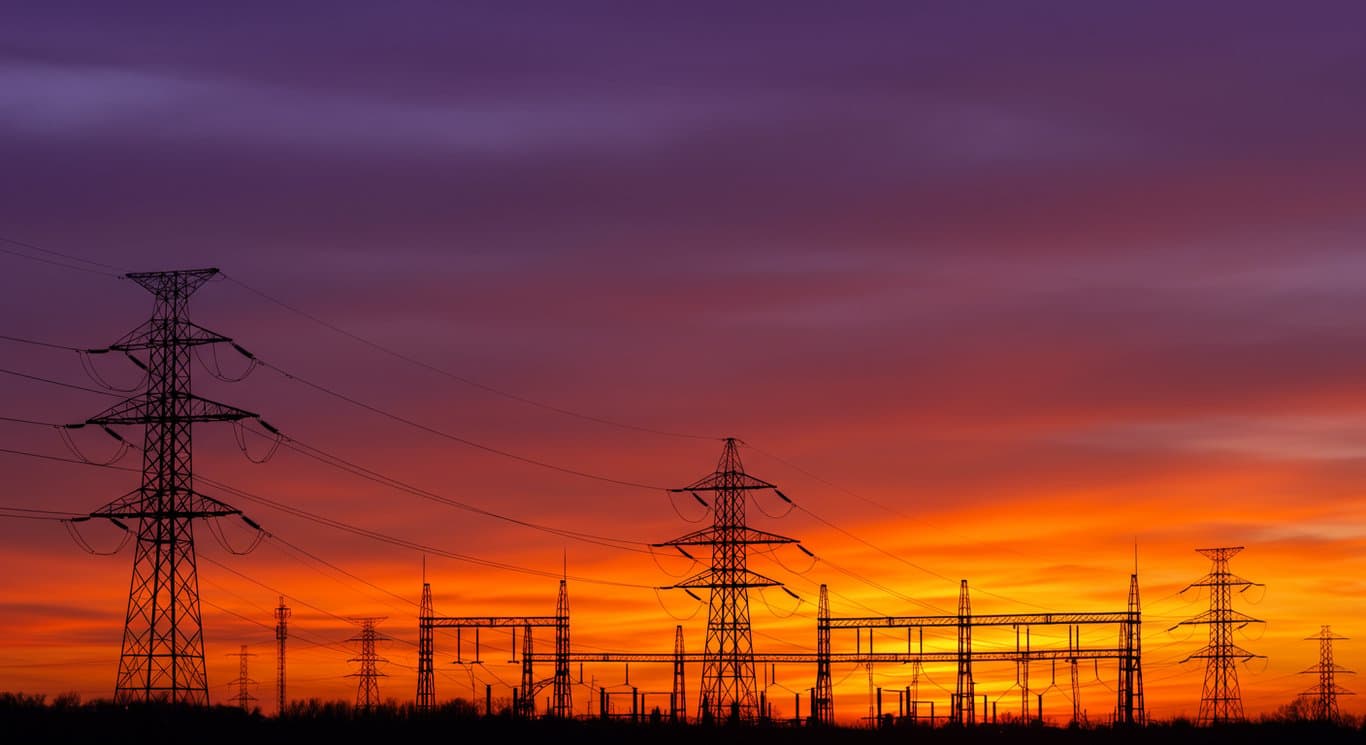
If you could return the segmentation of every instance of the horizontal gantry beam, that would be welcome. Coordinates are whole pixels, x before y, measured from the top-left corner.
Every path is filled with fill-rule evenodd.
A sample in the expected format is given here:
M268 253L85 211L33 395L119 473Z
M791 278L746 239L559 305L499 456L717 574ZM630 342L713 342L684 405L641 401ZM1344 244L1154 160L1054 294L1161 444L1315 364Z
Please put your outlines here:
M891 628L956 627L962 625L975 627L994 626L1074 625L1083 624L1119 624L1140 622L1140 615L1123 612L1100 613L989 614L985 615L955 616L846 617L823 619L817 619L818 626L824 625L830 628Z
M970 651L966 656L973 662L1066 661L1088 659L1121 659L1133 656L1133 651L1120 648L1079 648L1075 649L1046 649L995 651ZM956 651L941 652L832 653L827 657L831 663L944 663L959 662L960 656ZM672 663L680 660L684 662L702 662L709 657L703 653L674 654L670 653L571 653L566 656L568 662L588 663L592 662L611 663L641 662ZM820 656L810 653L771 654L755 653L752 660L757 663L778 663L817 664ZM554 662L557 656L552 653L533 653L530 657L532 662Z
M509 616L505 617L419 617L419 625L434 628L508 627L550 627L563 623L567 624L567 619L552 616L547 617Z

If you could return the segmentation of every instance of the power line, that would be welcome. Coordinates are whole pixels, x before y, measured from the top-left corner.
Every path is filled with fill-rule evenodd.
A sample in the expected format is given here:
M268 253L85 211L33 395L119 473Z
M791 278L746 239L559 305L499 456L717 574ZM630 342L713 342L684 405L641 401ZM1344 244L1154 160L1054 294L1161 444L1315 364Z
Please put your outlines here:
M261 297L330 330L402 361L422 368L452 380L510 400L581 420L628 430L676 438L707 440L719 440L723 438L670 431L631 424L588 414L552 405L490 386L430 364L358 335L276 298L229 275L224 275L228 280Z
M297 508L236 488L202 475L197 475L198 480L210 484L223 491L315 523L405 549L481 566L537 576L558 579L566 577L562 571L539 570L475 557L392 536ZM568 579L592 584L640 589L653 589L652 586L596 579L570 575Z
M535 466L559 472L607 483L656 491L667 491L665 487L609 477L574 469L502 450L426 425L366 403L289 372L273 364L256 358L261 366L268 368L288 379L297 382L360 408L420 430L476 449Z
M329 453L290 436L281 434L281 444L288 449L367 480L432 501L476 514L563 537L616 549L649 553L648 543L608 537L551 527L512 517L462 502L410 484L357 464L340 456ZM253 434L265 436L253 431Z
M11 238L0 236L0 241L15 246L35 251L88 265L120 273L125 271L119 267L42 247L31 243Z
M44 377L7 369L0 369L0 373L6 374L17 377L58 386L70 389L94 393L107 396L117 397L121 397L120 394L94 388L64 382Z
M820 516L805 507L794 502L793 506L817 521L899 562L930 575L951 583L957 583L958 581L875 545ZM790 462L746 442L741 442L745 446L779 462L815 480L875 506L899 515L910 517L899 511L832 483L801 468ZM1052 610L1043 606L1018 600L974 586L975 592L1010 602L1046 610Z
M6 254L36 262L68 269L115 278L120 278L120 274L80 266L42 257L31 255L7 248L0 247L0 253ZM0 238L0 241L15 243L6 239Z
M0 340L62 350L79 352L86 351L79 348L69 346L7 335L0 335Z
M653 585L643 585L572 575L567 576L561 571L541 570L479 558L396 537L310 512L234 487L201 474L196 474L196 479L229 493L317 524L383 543L417 552L481 566L542 577L557 579L565 578L589 584L637 589L654 589ZM122 471L141 471L135 468L90 462L7 448L0 448L0 454L7 454Z

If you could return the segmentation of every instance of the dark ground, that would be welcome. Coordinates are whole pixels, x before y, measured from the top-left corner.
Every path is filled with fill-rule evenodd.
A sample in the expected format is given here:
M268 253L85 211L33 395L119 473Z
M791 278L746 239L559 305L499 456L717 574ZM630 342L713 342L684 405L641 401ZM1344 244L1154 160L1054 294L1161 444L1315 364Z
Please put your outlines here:
M416 717L410 709L388 710L360 717L343 706L299 707L282 719L251 714L234 707L191 708L158 706L117 707L109 703L46 702L0 695L0 743L77 743L166 745L276 745L420 742L488 743L495 745L530 743L629 743L726 745L730 743L800 745L875 745L911 742L945 745L980 743L1070 745L1145 743L1164 745L1243 743L1296 743L1300 745L1366 745L1366 731L1356 726L1338 726L1308 722L1262 722L1200 729L1178 721L1134 729L1017 726L979 726L968 728L891 726L876 730L858 727L798 727L787 725L705 726L594 720L555 721L547 720L516 721L503 717L484 718L465 712L444 711Z

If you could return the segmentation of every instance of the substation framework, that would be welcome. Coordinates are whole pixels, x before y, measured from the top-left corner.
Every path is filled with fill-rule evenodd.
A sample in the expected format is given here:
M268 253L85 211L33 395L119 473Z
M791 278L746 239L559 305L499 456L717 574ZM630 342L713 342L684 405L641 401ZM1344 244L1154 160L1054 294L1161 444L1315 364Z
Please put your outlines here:
M1066 663L1072 667L1073 721L1081 718L1076 667L1083 660L1114 660L1117 664L1116 704L1111 721L1118 726L1146 725L1141 669L1140 622L1136 574L1130 577L1129 608L1120 612L1099 612L972 615L968 610L966 580L961 587L960 614L945 615L838 617L830 615L826 585L821 586L816 653L752 653L749 662L757 665L797 664L814 666L817 676L809 692L809 724L834 725L834 713L830 667L834 664L866 665L893 664L951 663L957 666L961 691L952 693L948 715L935 717L933 701L916 700L909 688L897 692L899 721L972 725L979 721L972 665L980 663L1015 663L1021 695L1021 721L1029 722L1042 720L1042 692L1031 702L1030 665L1037 662ZM549 717L572 718L570 667L583 663L647 663L672 665L673 681L667 715L671 722L687 722L685 670L689 664L708 664L710 654L684 652L682 626L676 626L673 653L627 652L573 652L569 645L569 620L566 582L561 579L555 616L488 616L440 617L431 612L430 585L424 582L422 612L419 618L418 710L427 712L435 707L433 633L435 628L475 629L475 660L456 659L457 663L479 663L479 628L512 629L514 656L517 649L516 630L521 628L521 683L513 692L513 714L522 719L536 716L536 698L547 686L552 690L544 714ZM1015 649L984 649L972 647L972 628L1015 628ZM958 648L951 651L923 651L924 629L951 629L957 632ZM1033 646L1029 630L1034 627L1069 626L1068 646ZM1081 646L1081 626L1111 626L1116 628L1116 646ZM908 631L905 650L875 651L872 632L903 628ZM854 630L858 636L855 652L834 652L830 643L835 629ZM554 628L556 641L554 653L537 652L533 640L533 628ZM632 688L631 719L644 716L644 695ZM603 688L598 702L600 717L610 717L610 694ZM758 718L768 719L772 704L760 690ZM536 664L553 664L554 675L540 680L535 675ZM882 691L878 689L875 722L892 719L882 713ZM793 719L800 723L801 701L797 693ZM983 699L981 722L994 719ZM704 704L698 707L704 717L711 709ZM868 631L866 649L861 638L864 629ZM929 712L920 711L923 703L929 704Z

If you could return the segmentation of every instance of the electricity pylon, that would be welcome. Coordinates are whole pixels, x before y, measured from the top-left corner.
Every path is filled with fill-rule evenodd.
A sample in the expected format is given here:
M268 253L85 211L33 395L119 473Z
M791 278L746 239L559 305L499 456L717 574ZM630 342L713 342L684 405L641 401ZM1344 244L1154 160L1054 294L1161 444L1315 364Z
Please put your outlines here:
M240 652L232 655L239 658L239 677L228 685L237 687L237 693L234 697L239 707L246 711L250 711L251 702L258 700L250 693L249 686L258 684L248 676L248 658L255 654L248 652L248 645L241 645Z
M282 594L279 598L279 605L275 610L277 649L277 716L283 715L286 705L286 656L287 622L292 614L291 609L285 605L285 599Z
M689 557L684 546L705 546L711 549L710 568L670 587L688 590L710 589L709 612L699 695L699 720L753 722L758 714L754 660L748 598L748 588L776 586L781 584L747 568L747 550L750 545L796 543L793 539L748 527L745 516L748 491L770 489L789 502L774 485L745 473L734 438L726 438L716 470L686 487L669 490L675 492L689 492L706 505L699 492L712 492L713 526L655 546L672 546Z
M1195 549L1212 561L1211 571L1202 579L1187 586L1182 592L1197 587L1208 587L1210 592L1210 610L1176 625L1206 625L1210 628L1207 646L1183 660L1203 659L1207 661L1198 721L1199 725L1216 725L1242 721L1244 714L1237 674L1236 662L1262 657L1240 647L1233 642L1233 632L1259 620L1232 609L1232 592L1235 587L1241 592L1260 585L1232 574L1229 570L1229 559L1241 551L1243 546Z
M1352 691L1347 690L1336 684L1335 675L1339 673L1351 674L1353 672L1334 663L1332 644L1333 640L1345 640L1349 638L1334 634L1328 625L1323 625L1318 636L1305 638L1308 641L1320 641L1320 650L1319 663L1315 666L1305 670L1300 674L1317 674L1319 679L1317 685L1301 695L1310 699L1311 712L1312 718L1321 721L1337 721L1341 718L1337 699L1338 695L1354 695Z
M148 372L146 393L124 400L83 423L106 428L122 425L144 425L143 463L140 487L89 514L97 518L138 520L138 528L115 697L118 704L157 701L205 706L208 696L193 527L193 520L236 515L258 528L236 508L195 491L193 481L191 425L196 422L229 422L258 417L253 413L191 394L191 348L202 345L229 343L233 340L192 323L188 318L189 296L219 271L211 268L192 270L124 274L156 297L152 317L107 349L123 352Z
M348 661L360 664L360 670L347 676L359 678L355 706L356 710L362 712L372 711L381 702L378 685L378 678L388 676L378 670L378 663L383 663L388 661L376 654L376 642L388 639L376 632L376 625L383 617L369 617L357 619L361 624L361 632L346 641L360 643L360 654Z

